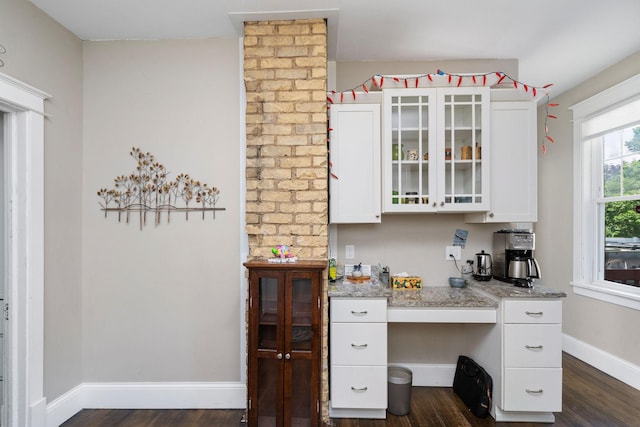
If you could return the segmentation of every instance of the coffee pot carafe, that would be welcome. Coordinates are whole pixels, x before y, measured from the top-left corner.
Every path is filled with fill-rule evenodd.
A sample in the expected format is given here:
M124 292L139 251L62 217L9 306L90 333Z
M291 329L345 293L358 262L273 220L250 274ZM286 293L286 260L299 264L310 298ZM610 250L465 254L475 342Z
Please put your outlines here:
M509 261L508 272L509 277L516 279L528 280L536 278L540 278L541 273L539 266L537 262L534 258L526 257L519 257L517 256Z
M476 254L476 271L473 275L474 279L481 281L489 281L492 277L492 260L491 255L486 253L482 250L481 252Z

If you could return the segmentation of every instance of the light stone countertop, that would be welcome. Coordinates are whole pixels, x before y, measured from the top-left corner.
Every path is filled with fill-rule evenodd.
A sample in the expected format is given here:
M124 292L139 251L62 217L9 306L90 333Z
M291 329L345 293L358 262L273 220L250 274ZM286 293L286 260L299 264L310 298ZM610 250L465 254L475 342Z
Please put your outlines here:
M388 307L419 307L442 308L498 308L498 301L485 296L471 288L466 286L462 288L456 288L449 286L428 286L418 290L393 290L392 295L388 302Z
M463 288L455 288L448 286L425 286L421 289L395 290L385 286L374 280L370 282L356 283L338 281L329 283L328 297L387 298L389 307L480 308L497 308L499 299L506 298L559 298L566 297L566 293L553 290L537 283L531 288L521 288L514 285L496 280L491 280L485 282L470 280L468 285Z
M473 280L469 281L469 287L485 293L497 298L563 298L567 296L565 292L561 292L547 287L535 281L533 287L527 288L518 287L495 279L488 281L477 281Z

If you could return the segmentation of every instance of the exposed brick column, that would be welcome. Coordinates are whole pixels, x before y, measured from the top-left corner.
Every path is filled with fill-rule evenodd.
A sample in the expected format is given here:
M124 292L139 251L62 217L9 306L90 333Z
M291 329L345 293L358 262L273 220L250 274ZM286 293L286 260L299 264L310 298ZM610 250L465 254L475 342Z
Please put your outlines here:
M306 20L246 22L244 30L244 75L247 102L246 109L247 168L246 173L246 230L248 237L250 259L272 257L271 248L278 244L289 245L293 254L304 259L328 259L328 181L326 85L327 72L326 61L327 28L324 19ZM328 424L328 314L327 281L326 272L323 287L322 340L321 408L322 420Z
M328 205L326 127L326 25L323 19L318 20L249 22L245 24L244 53L244 75L247 94L246 130L247 136L247 195L246 216L250 258L271 257L271 248L279 244L289 245L294 255L307 259L326 259L328 255Z

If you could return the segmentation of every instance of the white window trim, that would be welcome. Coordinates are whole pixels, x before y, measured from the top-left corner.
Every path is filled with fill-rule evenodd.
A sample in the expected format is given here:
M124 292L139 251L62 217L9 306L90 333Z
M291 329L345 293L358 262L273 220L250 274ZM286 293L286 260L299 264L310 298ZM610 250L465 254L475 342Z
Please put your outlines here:
M591 180L593 165L591 161L591 155L585 147L581 130L583 121L621 102L640 95L640 74L639 74L570 107L573 112L574 166L574 226L573 277L572 285L574 293L630 308L640 310L640 288L597 279L597 259L596 250L598 242L598 237L591 226L597 217L597 211L589 201L592 190Z

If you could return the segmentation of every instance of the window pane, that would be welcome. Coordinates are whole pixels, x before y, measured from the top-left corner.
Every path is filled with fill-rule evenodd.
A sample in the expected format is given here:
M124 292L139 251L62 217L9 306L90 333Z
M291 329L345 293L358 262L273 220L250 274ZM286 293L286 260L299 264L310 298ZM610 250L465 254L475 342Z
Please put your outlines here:
M605 280L636 286L640 286L640 213L640 200L609 202L605 204L605 247L604 260L605 264L604 275Z
M622 187L621 178L622 175L621 170L621 159L616 159L614 160L610 160L605 162L603 171L604 187L604 196L609 197L620 196Z
M605 212L604 217L604 279L610 281L633 286L640 286L640 127L636 126L610 132L604 135L601 140L603 155L603 192L605 197L628 196L639 196L638 200L607 202L604 205Z
M604 197L613 197L623 195L631 195L640 194L640 127L631 127L610 132L602 136L603 168L603 193Z

